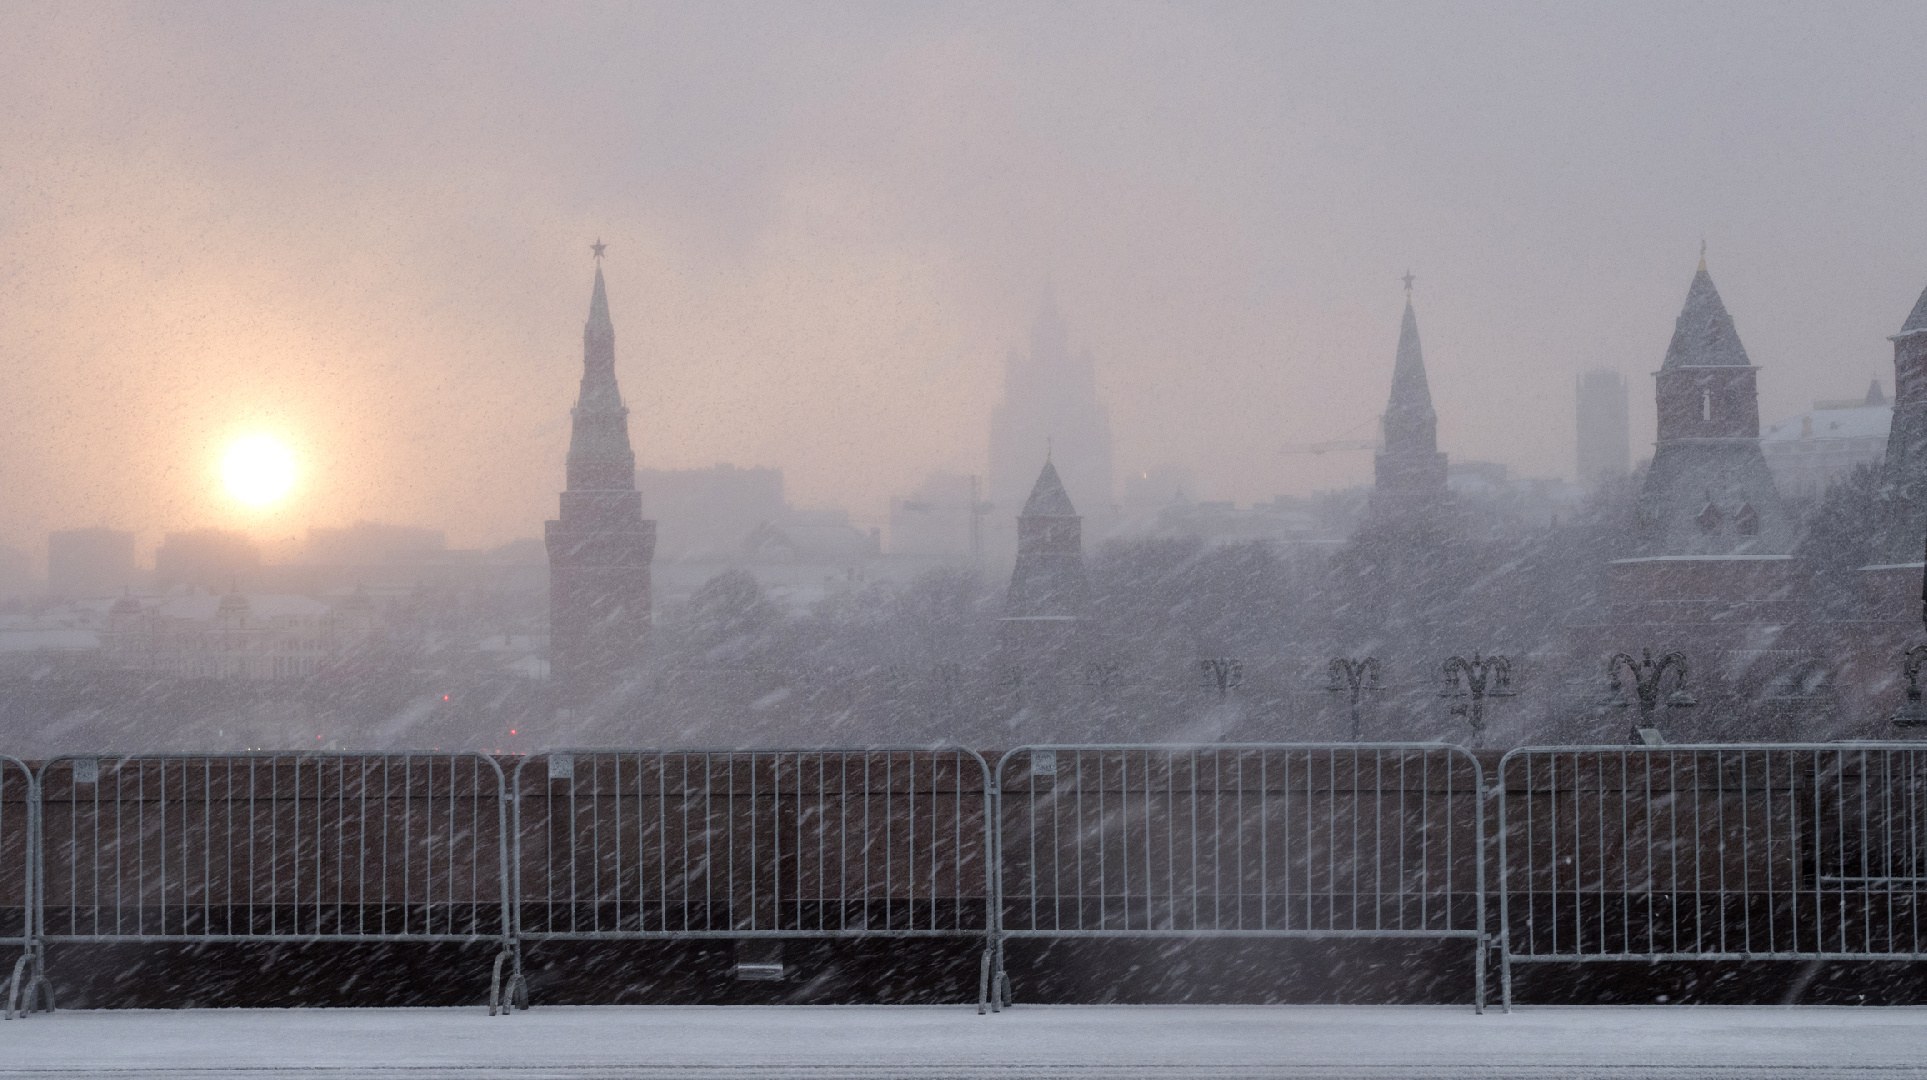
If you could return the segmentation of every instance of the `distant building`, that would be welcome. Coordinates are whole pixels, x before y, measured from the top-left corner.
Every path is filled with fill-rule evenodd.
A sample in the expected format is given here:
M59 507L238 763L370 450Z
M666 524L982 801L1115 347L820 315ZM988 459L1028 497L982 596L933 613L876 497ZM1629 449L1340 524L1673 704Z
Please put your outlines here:
M1761 448L1778 490L1787 497L1819 498L1829 486L1862 465L1878 465L1883 461L1894 412L1876 380L1863 399L1816 401L1812 410L1771 424L1761 434Z
M603 276L598 262L584 335L584 371L575 408L559 518L545 523L550 569L551 670L563 700L573 707L588 705L616 686L637 663L651 620L651 563L655 546L655 522L642 519L640 493L635 488L635 460L627 429L627 415L614 372L614 337Z
M706 469L672 470L636 469L635 484L641 495L643 513L657 523L658 537L654 558L660 563L695 558L711 558L737 552L757 527L785 520L787 509L782 470L762 467L741 468L725 463Z
M1616 371L1596 369L1579 377L1576 383L1576 479L1582 487L1591 488L1603 482L1622 478L1629 473L1631 459L1628 388L1625 379Z
M1003 398L994 408L990 423L988 500L993 506L986 521L995 524L998 550L1009 552L1009 523L1031 489L1036 461L1048 454L1056 464L1069 497L1091 514L1107 517L1114 499L1111 431L1106 407L1096 393L1094 359L1088 350L1071 353L1066 325L1048 291L1030 335L1028 356L1012 351L1007 359Z
M375 615L364 594L355 594L334 605L304 596L200 592L145 601L127 597L116 602L108 613L108 629L99 635L106 660L117 667L182 678L206 678L233 681L267 681L303 678L320 674L328 662L366 641L376 627Z
M201 529L167 534L156 553L155 577L162 591L181 585L213 592L225 592L237 588L247 588L256 579L262 564L260 552L253 540L243 533L216 529Z
M135 584L138 576L135 560L134 533L103 528L54 531L48 535L48 589L52 595L68 599L114 595Z
M1638 552L1641 556L1784 555L1792 549L1799 527L1783 504L1761 450L1756 372L1702 260L1695 274L1661 369L1656 373L1657 443L1640 498Z
M1429 510L1441 503L1447 493L1447 456L1437 449L1437 420L1431 399L1408 282L1407 302L1404 309L1388 405L1383 417L1383 448L1376 456L1372 511L1378 515L1398 515Z

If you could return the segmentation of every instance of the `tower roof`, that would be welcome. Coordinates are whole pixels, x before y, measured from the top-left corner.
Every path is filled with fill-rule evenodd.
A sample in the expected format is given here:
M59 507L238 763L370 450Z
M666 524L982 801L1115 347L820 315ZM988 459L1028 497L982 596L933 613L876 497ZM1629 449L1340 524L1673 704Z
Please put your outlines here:
M595 271L590 312L587 322L587 328L605 330L612 335L613 331L602 270L598 262Z
M1396 457L1434 455L1437 451L1436 420L1424 364L1414 309L1408 296L1404 311L1389 398L1382 425L1384 454Z
M1075 517L1077 514L1052 462L1048 458L1020 515L1024 517Z
M1737 334L1734 323L1702 262L1695 273L1662 366L1666 370L1684 367L1717 366L1752 366Z
M1927 330L1927 289L1923 291L1901 329L1894 337L1903 337L1922 332Z
M1403 314L1389 405L1395 409L1401 406L1431 409L1432 405L1414 309L1408 297Z
M569 490L633 490L634 456L627 429L627 412L617 382L614 364L614 334L603 275L598 261L594 277L590 311L584 326L583 373L572 417L572 430L567 469Z

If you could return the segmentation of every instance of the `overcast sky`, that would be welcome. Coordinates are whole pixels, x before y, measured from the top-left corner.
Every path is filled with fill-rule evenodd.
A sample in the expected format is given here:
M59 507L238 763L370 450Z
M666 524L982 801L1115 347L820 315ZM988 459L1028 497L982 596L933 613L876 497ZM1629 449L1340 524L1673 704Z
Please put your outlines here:
M1536 475L1572 475L1574 375L1602 364L1630 377L1636 443L1652 438L1651 384L1705 238L1713 275L1757 365L1766 421L1891 380L1891 335L1927 280L1927 82L1919 78L1927 5L1058 4L39 5L14 1L0 12L0 542L37 550L47 529L102 523L157 534L196 525L246 527L269 539L363 518L443 527L460 546L534 535L555 508L592 269L587 244L601 236L632 437L645 466L779 465L799 503L839 502L867 520L932 468L979 472L1005 350L1023 339L1049 276L1077 346L1091 348L1112 414L1120 473L1174 461L1193 467L1206 494L1243 501L1370 481L1370 455L1285 456L1281 445L1368 435L1386 395L1409 267L1445 451ZM222 449L257 430L287 441L304 467L293 497L271 514L242 512L216 481Z

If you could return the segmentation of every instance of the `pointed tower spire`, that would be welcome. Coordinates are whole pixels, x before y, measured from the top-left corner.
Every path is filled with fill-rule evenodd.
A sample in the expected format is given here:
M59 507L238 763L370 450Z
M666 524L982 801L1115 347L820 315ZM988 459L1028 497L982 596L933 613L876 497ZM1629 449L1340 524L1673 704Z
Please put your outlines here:
M1436 419L1423 360L1420 338L1409 290L1411 278L1409 271L1406 276L1407 292L1388 403L1382 419L1383 447L1376 460L1375 502L1382 509L1399 509L1441 496L1446 488L1446 457L1437 450Z
M1054 466L1047 456L1047 460L1021 513L1020 518L1047 517L1076 518L1077 514Z
M1675 332L1662 365L1663 371L1684 367L1731 366L1752 366L1731 319L1702 259L1689 288L1688 295L1676 322Z
M572 412L572 435L568 461L568 490L633 490L635 463L626 423L628 412L622 400L615 373L614 333L603 275L599 262L595 271L589 315L584 327L584 366L577 402Z
M1404 309L1391 389L1384 421L1385 450L1389 453L1436 453L1436 416L1431 399L1414 309L1409 297Z
M1899 332L1891 340L1898 339L1927 331L1927 290L1924 289Z
M558 683L563 701L574 708L587 708L623 681L623 673L635 666L651 619L650 565L655 547L655 522L642 520L640 497L634 486L635 460L627 429L628 410L623 403L614 371L614 333L601 265L604 243L591 245L596 261L590 307L583 334L583 371L575 407L559 518L546 522L546 542L551 568L551 678Z

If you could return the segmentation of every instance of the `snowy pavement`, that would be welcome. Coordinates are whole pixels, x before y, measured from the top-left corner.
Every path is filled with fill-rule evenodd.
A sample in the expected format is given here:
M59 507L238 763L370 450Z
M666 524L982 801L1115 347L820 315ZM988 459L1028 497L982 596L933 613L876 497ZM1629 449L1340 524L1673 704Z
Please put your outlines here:
M967 1007L552 1007L491 1019L483 1009L72 1011L0 1023L0 1078L168 1077L460 1080L740 1078L917 1078L1262 1078L1586 1078L1857 1077L1927 1078L1927 1008L1544 1007L1476 1016L1467 1008L1371 1006L1020 1006L1001 1015L980 1016Z

